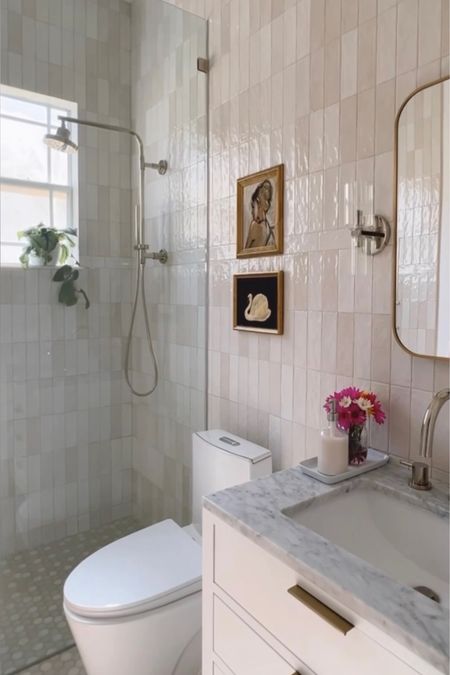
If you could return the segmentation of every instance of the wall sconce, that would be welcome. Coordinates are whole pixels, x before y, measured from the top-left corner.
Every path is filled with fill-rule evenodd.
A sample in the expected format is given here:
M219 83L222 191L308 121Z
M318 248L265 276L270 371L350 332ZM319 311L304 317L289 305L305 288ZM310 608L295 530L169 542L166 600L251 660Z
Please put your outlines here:
M374 224L366 226L362 210L358 209L356 226L350 230L353 246L362 250L364 254L373 256L382 252L387 245L390 239L391 228L386 218L376 214L373 216Z
M351 265L352 275L356 274L357 254L359 250L364 257L361 261L363 275L368 273L368 258L376 255L382 252L390 240L391 230L389 222L382 216L373 213L373 185L364 184L359 186L350 183L345 185L345 213L346 223L349 225L352 245L351 250ZM364 205L364 208L356 208L356 225L350 226L355 212L356 200L355 195L358 190L358 205Z

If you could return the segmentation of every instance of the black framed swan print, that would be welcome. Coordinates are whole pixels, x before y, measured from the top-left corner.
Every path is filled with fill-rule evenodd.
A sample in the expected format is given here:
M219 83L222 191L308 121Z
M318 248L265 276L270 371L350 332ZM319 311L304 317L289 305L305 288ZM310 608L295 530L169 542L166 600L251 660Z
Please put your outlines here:
M284 283L283 271L270 272L243 274L236 274L233 278L233 329L238 330L279 334L283 334L283 313Z

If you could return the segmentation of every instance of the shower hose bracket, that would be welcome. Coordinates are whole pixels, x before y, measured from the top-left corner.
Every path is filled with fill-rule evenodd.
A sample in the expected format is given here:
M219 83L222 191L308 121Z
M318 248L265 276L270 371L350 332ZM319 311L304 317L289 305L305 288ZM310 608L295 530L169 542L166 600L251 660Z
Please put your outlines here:
M165 249L161 249L158 251L148 252L148 245L140 244L135 246L135 250L139 251L140 255L140 260L141 264L144 264L146 260L150 259L159 261L162 264L166 264L168 260L168 251Z

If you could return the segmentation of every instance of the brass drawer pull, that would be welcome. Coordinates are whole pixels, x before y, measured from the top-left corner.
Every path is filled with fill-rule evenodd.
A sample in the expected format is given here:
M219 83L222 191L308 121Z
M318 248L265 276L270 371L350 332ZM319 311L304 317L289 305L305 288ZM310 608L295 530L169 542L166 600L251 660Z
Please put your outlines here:
M341 633L345 635L355 626L338 614L304 589L297 585L296 585L288 589L288 593L290 594L302 603Z

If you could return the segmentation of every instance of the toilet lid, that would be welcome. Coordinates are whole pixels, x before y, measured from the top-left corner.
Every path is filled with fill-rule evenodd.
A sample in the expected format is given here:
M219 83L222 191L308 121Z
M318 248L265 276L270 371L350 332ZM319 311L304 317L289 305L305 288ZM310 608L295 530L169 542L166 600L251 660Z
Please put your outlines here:
M133 614L159 607L201 590L201 545L195 541L172 520L168 519L124 537L100 549L80 563L69 575L64 586L64 601L67 608L79 615L84 616L112 617Z

